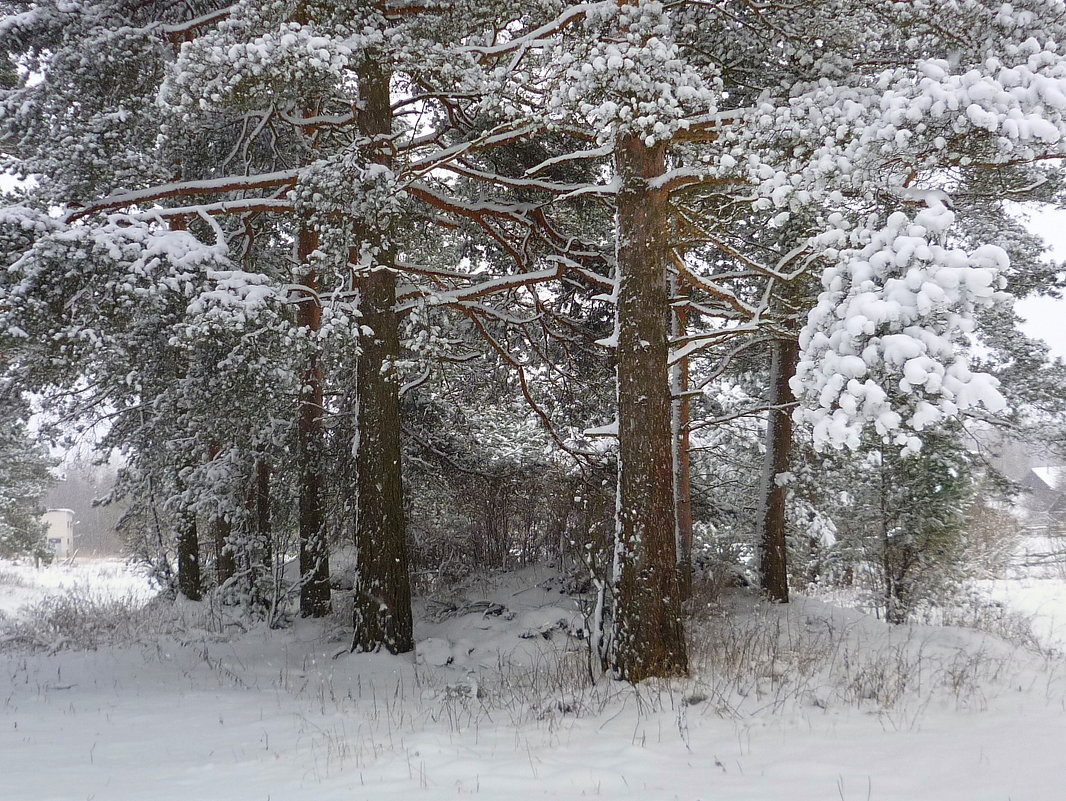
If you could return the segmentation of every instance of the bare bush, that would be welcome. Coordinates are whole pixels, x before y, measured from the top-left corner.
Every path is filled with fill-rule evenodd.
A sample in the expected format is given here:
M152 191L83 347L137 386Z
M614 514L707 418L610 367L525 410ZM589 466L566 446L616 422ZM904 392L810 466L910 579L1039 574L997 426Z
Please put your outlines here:
M13 587L24 587L29 586L25 578L16 572L9 570L0 569L0 586Z
M690 627L690 660L695 690L706 705L723 715L749 714L767 709L778 712L790 704L869 707L890 714L897 723L914 717L939 693L961 706L981 705L983 684L1001 682L1014 657L1010 648L986 647L977 641L968 646L942 647L936 634L919 626L894 627L884 631L882 623L826 606L817 612L772 607L741 593L727 593L718 613L705 615ZM740 605L754 604L749 611L738 614ZM1010 624L1023 631L1021 621Z
M979 496L974 500L966 514L966 524L963 536L965 547L965 562L969 573L979 577L992 578L1001 577L1011 565L1012 558L1022 540L1024 529L1014 516L992 505L984 498Z
M102 646L127 644L138 640L146 621L143 602L130 595L115 598L93 595L86 587L73 587L62 593L49 596L25 608L19 618L6 624L0 634L0 648L55 652L62 650L94 650Z
M933 625L954 626L979 630L996 636L1014 645L1044 654L1049 651L1034 631L1032 617L1011 609L1004 602L993 600L973 591L959 596L956 603L939 607L932 607L919 610L914 617L920 622Z

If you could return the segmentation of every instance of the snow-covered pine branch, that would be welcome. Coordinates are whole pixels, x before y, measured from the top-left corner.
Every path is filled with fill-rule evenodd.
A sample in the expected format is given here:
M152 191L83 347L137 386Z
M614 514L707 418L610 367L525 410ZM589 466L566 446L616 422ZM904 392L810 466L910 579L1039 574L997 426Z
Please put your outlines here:
M812 427L816 445L858 448L863 430L868 427L908 451L921 448L921 431L978 406L992 412L1002 411L1006 405L991 376L969 370L967 353L975 309L995 303L1009 259L1001 248L989 245L968 252L945 245L955 215L938 200L930 199L929 208L911 217L902 212L892 213L880 228L856 236L869 240L862 246L841 250L838 265L823 273L823 289L800 337L802 356L791 388L803 405L795 412L796 420Z

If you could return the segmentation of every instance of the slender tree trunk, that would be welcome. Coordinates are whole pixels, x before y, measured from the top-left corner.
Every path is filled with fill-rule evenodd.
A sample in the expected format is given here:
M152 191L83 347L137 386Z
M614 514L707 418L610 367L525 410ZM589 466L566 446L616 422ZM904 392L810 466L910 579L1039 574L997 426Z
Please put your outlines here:
M668 359L669 313L666 270L667 192L649 187L649 180L665 173L665 143L648 146L638 136L624 136L615 150L616 170L621 179L616 216L618 290L617 301L617 385L619 461L613 602L613 626L609 663L617 677L634 682L648 678L686 675L687 663L677 571L673 462L673 436Z
M787 565L786 514L787 487L778 478L789 471L792 447L793 429L790 405L795 401L788 382L795 375L799 351L797 340L773 340L771 347L770 387L769 404L775 407L768 412L766 443L761 487L762 511L758 522L759 570L762 589L770 600L781 603L789 602Z
M692 511L690 435L690 399L687 394L690 386L690 370L689 359L685 355L672 369L672 391L675 397L673 405L674 423L675 471L675 496L677 536L679 585L682 601L688 600L692 593L693 516ZM684 306L679 306L674 311L673 332L676 339L686 336L688 309ZM675 299L687 300L689 293L687 289L675 293Z
M265 459L259 458L256 462L255 468L254 507L256 535L261 553L261 562L264 567L269 568L273 562L272 543L270 486L271 482L271 465Z
M269 596L265 592L271 574L270 492L270 464L262 457L256 457L248 484L245 499L246 522L243 526L246 541L242 550L240 566L245 575L244 585L251 605L266 608L269 604Z
M220 588L236 574L236 563L235 556L229 542L232 529L230 521L223 516L214 519L211 524L213 535L216 564L216 572L217 583Z
M225 515L221 514L212 519L210 527L215 558L216 583L219 588L236 574L236 558L229 541L232 531L232 525ZM216 460L223 449L217 444L212 444L209 449L208 460Z
M199 551L199 539L195 514L183 511L178 514L177 549L178 573L178 588L180 593L190 600L198 601L202 599L202 581ZM185 230L187 226L183 218L177 217L168 221L168 227L172 230ZM177 480L179 488L183 488L180 478Z
M401 459L399 388L396 364L400 357L399 322L396 312L396 275L392 265L396 254L386 232L368 229L364 237L375 249L373 269L361 265L354 274L354 284L359 293L360 324L371 331L360 338L361 350L356 369L357 413L356 479L357 483L356 545L358 556L358 573L355 597L353 650L372 651L383 647L394 654L410 651L414 647ZM388 73L369 59L359 72L360 92L363 105L359 116L360 132L367 136L387 136L393 132ZM389 167L391 159L383 149L376 154L377 161Z
M178 521L177 544L178 578L178 591L189 600L198 601L202 599L201 570L199 556L199 543L196 519L193 514L181 514Z
M306 617L322 617L330 612L329 560L324 515L324 480L322 475L323 421L323 399L322 376L316 353L311 352L302 376L301 394L297 416L297 443L299 478L299 565L301 578L300 615ZM310 255L318 246L318 234L309 228L301 228L298 242L298 259L306 271L300 284L306 289L301 295L297 313L297 325L310 335L321 328L321 307L318 297L318 276L309 264Z

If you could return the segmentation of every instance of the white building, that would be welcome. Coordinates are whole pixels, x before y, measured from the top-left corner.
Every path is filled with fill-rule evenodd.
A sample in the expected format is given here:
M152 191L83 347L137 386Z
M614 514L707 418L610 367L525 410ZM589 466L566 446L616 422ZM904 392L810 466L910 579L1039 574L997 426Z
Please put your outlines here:
M44 518L45 522L48 527L47 538L49 545L58 559L66 559L73 555L75 550L74 543L74 520L75 514L73 510L63 508L47 509Z

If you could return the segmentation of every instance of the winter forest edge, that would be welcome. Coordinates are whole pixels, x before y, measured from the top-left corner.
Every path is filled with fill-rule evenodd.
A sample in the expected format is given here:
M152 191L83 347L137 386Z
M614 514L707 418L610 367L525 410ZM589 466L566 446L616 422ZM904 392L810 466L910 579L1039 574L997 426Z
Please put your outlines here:
M493 0L0 1L0 157L14 182L0 205L0 558L49 559L40 511L57 461L43 442L92 442L100 459L121 465L105 502L123 510L118 526L128 555L149 572L166 603L217 605L242 624L274 631L343 614L346 653L409 654L432 591L483 575L547 564L577 603L590 681L684 679L694 674L690 622L738 586L775 605L806 594L841 593L893 626L947 620L977 581L1002 574L1034 518L1019 520L1016 505L1056 487L1030 487L1005 452L1040 450L1055 465L1066 442L1066 365L1020 331L1014 299L1059 295L1065 275L1016 209L1061 206L1066 195L1066 6L1059 0L1000 3L972 0L776 2ZM1061 522L1050 499L1041 533L1055 534Z

